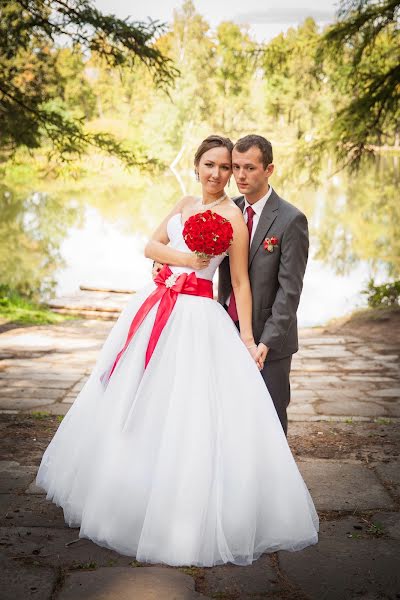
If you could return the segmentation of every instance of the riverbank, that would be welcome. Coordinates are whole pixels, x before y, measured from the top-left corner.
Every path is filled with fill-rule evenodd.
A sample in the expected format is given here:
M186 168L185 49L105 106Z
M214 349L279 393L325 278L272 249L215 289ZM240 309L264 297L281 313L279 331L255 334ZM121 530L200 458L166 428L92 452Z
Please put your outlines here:
M392 307L371 308L367 308L353 312L349 315L339 319L332 320L325 325L324 329L327 333L355 335L367 340L383 342L393 340L400 341L400 306L390 306Z
M60 323L72 318L71 316L58 314L50 309L47 305L38 303L30 300L22 296L16 292L0 286L0 333L16 328L35 325L54 324Z

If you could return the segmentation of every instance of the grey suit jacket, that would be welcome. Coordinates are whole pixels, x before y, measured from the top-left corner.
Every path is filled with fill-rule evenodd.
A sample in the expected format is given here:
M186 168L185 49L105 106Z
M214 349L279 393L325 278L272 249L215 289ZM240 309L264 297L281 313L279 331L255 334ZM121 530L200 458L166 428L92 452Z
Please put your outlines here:
M253 308L253 331L256 343L262 342L270 348L266 360L275 360L292 354L298 351L297 311L303 284L303 279L307 261L309 244L307 219L303 213L294 206L281 198L273 190L261 214L249 252L249 275L252 292ZM230 277L229 258L227 257L220 266L219 277L218 302L225 304L232 289ZM263 243L266 237L277 237L279 242L271 254L264 248ZM244 204L244 196L235 199L236 204L243 210Z

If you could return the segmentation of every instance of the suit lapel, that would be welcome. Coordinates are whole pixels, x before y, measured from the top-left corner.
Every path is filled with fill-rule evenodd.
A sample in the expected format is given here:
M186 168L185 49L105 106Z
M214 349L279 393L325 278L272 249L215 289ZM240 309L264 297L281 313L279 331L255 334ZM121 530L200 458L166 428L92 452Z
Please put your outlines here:
M249 256L249 266L250 266L258 248L266 236L270 228L278 215L279 203L279 197L273 189L272 192L263 209L250 247Z

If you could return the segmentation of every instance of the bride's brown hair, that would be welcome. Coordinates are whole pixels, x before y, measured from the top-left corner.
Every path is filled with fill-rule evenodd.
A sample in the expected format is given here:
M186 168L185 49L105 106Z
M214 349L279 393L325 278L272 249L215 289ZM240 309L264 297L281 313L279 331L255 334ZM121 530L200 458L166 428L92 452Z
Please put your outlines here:
M204 139L201 143L196 152L194 158L194 165L197 167L199 164L201 156L210 149L218 147L224 147L231 153L233 148L233 144L230 139L222 136L216 135L211 135Z

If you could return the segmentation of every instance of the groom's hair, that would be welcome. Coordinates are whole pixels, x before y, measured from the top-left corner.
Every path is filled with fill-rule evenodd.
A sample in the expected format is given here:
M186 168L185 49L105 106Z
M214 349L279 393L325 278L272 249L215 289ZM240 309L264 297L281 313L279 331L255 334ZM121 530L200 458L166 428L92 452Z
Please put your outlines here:
M234 149L240 153L246 152L252 147L257 147L261 152L264 169L273 162L273 156L272 145L270 141L263 137L255 134L250 134L252 135L247 135L239 139L234 145Z

